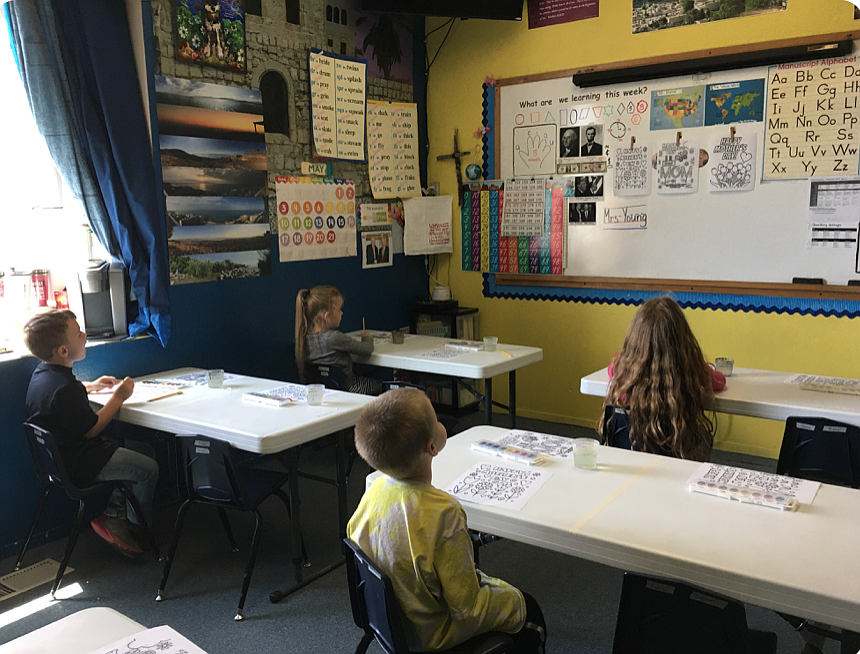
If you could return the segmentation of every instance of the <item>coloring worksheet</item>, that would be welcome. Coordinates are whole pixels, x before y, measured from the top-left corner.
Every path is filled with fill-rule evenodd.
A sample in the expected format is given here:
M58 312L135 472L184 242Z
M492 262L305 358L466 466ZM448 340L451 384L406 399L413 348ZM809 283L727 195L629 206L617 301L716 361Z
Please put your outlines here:
M614 194L619 197L650 195L651 191L651 157L648 146L639 147L616 147L615 153Z
M757 139L757 134L734 135L734 137L719 134L713 138L709 153L709 191L714 192L733 192L754 190L756 177Z
M819 482L798 479L787 476L709 463L702 463L687 483L691 485L701 480L716 483L722 486L744 488L765 493L783 495L796 498L799 503L812 504L819 487Z
M156 651L160 654L207 654L205 652L169 626L163 625L124 637L106 646L102 646L88 654L145 654Z
M552 475L551 471L508 467L495 464L482 462L475 465L462 475L445 490L462 501L498 506L519 511L537 491Z
M683 143L677 145L673 142L659 144L660 148L656 154L657 194L681 194L696 193L698 189L698 174L699 160L697 147Z
M458 357L468 353L468 351L443 346L415 355L416 357L420 358L446 360Z
M497 439L496 442L503 445L515 447L528 451L559 459L572 459L574 439L552 435L521 430L511 430Z

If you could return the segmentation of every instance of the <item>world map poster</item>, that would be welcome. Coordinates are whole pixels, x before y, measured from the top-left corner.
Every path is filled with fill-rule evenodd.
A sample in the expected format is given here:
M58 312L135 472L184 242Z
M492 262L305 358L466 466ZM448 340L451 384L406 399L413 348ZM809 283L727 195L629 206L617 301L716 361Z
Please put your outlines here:
M705 109L705 126L728 125L733 123L754 122L762 122L764 113L764 78L759 79L707 85Z
M704 103L705 90L704 86L693 86L655 91L651 92L651 130L679 129L701 127L704 123Z

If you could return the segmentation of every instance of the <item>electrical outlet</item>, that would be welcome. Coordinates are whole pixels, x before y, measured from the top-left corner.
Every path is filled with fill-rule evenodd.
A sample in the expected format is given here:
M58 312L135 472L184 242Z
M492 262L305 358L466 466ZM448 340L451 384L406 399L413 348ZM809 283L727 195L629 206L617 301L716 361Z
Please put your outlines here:
M429 184L427 190L429 196L436 196L440 195L440 186L439 182L434 182Z

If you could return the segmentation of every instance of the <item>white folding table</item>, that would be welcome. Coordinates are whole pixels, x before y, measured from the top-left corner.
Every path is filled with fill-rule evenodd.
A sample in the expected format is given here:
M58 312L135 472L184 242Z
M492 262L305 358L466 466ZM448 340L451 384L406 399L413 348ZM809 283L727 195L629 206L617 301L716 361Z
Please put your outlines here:
M298 446L355 425L362 408L374 398L365 395L328 390L321 406L310 406L304 401L280 407L264 405L242 399L242 394L251 391L264 391L283 386L285 382L230 374L221 388L210 388L204 385L183 388L181 393L150 401L137 401L134 395L124 403L117 415L120 421L174 434L198 434L226 442L239 449L260 454L283 453L289 473L290 506L292 515L292 550L296 584L287 591L274 591L270 597L274 603L330 571L333 566L328 566L309 578L303 579L301 553L301 527L297 462ZM344 535L347 521L346 464L342 438L336 438L338 512L339 530ZM183 368L153 374L139 379L166 379L201 371L193 368ZM111 395L90 394L91 402L103 404Z
M791 416L817 416L860 426L860 396L824 392L801 389L799 385L785 382L796 373L740 368L734 368L732 376L727 379L726 389L715 393L715 408L716 412L782 421ZM608 367L581 378L580 392L584 394L605 397L609 387Z
M516 370L542 360L543 353L541 348L499 343L495 352L475 351L464 351L454 358L442 359L420 356L458 339L453 339L421 335L406 335L404 344L395 344L388 340L375 340L373 353L367 356L352 355L354 362L368 365L437 374L455 378L483 379L485 386L483 397L475 390L466 385L475 396L484 401L485 417L486 424L492 424L492 377L509 373L509 408L510 424L513 429L516 425ZM361 332L351 332L351 336L358 338Z
M570 461L551 461L542 468L554 473L520 511L464 502L470 528L486 532L634 572L667 577L694 584L745 602L860 632L860 555L860 491L822 484L814 501L790 512L690 492L685 483L698 467L699 463L616 448L599 447L597 470L580 470ZM470 450L471 440L497 437L506 430L478 425L451 439L433 462L433 485L444 489L477 462L489 462L511 467L524 465Z

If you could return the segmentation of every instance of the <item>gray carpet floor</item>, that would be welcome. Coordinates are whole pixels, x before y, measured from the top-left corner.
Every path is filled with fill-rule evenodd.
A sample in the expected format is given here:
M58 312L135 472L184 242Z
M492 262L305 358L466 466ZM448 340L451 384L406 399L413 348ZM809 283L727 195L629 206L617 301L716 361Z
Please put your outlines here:
M0 644L87 607L103 606L113 608L149 628L167 623L209 653L352 653L362 634L353 623L346 586L346 573L342 566L278 604L269 602L269 592L291 585L289 525L282 502L273 497L262 506L264 521L260 550L245 607L245 622L233 622L254 521L250 514L229 513L241 552L232 553L214 508L197 505L189 511L163 602L154 602L163 567L150 552L132 561L112 551L89 527L83 530L70 564L75 570L65 576L64 585L79 583L84 591L72 598L54 602L48 608L0 628ZM481 549L481 569L504 579L534 595L543 608L548 626L548 652L558 654L610 654L612 645L623 571L508 540L501 540ZM314 571L335 560L339 554L335 488L304 478L300 481L304 536ZM747 606L750 627L777 632L780 654L799 654L803 648L802 638L770 610ZM334 454L332 448L306 448L301 453L300 468L322 474L333 474ZM158 541L165 551L170 540L178 502L160 507L154 516ZM522 419L517 427L569 436L590 435L589 430L573 426ZM49 557L60 561L65 545L65 539L30 550L24 562L27 566ZM351 511L358 503L369 468L357 458L351 477L349 501ZM46 585L0 602L0 614L48 593ZM482 412L461 419L461 428L482 422ZM15 557L0 561L0 575L11 572ZM767 469L773 462L749 460L748 466ZM825 649L826 654L838 653L838 646L830 641ZM382 651L374 642L368 652L376 654ZM507 421L497 414L496 425ZM75 511L70 501L70 522Z

